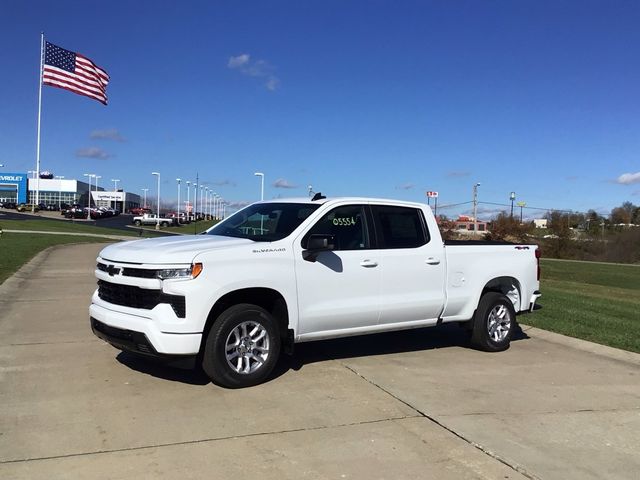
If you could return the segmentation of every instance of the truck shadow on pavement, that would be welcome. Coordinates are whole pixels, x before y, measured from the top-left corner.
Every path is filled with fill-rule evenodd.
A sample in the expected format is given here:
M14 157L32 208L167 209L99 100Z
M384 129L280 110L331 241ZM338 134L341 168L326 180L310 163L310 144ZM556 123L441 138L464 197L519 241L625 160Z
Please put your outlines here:
M340 338L336 339L296 344L294 356L283 355L273 374L273 378L283 374L290 370L298 371L306 365L321 361L344 359L421 351L444 348L459 347L471 349L470 336L468 332L456 324L445 324L436 327L432 327ZM512 342L530 339L517 323L513 334Z
M471 348L468 332L455 324L445 324L437 327L415 329L357 336L297 344L293 355L282 354L268 381L271 381L291 371L297 372L306 365L324 361L420 351L454 347ZM200 367L187 364L182 365L168 364L121 351L116 357L117 361L131 369L158 378L193 385L205 386L211 383ZM517 324L511 342L529 339L529 336Z

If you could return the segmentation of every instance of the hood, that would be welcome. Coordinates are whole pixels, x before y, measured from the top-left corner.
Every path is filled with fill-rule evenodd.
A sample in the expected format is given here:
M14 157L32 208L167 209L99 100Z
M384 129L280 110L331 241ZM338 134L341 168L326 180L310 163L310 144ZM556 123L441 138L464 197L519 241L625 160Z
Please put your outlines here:
M181 236L174 236L122 242L107 247L101 251L100 256L104 259L119 262L142 264L190 264L196 255L210 250L227 248L245 245L251 245L257 242L246 239L209 235Z

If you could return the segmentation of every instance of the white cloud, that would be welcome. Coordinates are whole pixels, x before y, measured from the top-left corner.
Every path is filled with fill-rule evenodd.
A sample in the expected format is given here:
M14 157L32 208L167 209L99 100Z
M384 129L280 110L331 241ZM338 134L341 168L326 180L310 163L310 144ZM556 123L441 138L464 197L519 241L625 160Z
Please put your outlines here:
M625 185L629 185L637 183L640 183L640 172L635 172L637 173L625 173L621 175L617 178L616 183Z
M102 149L98 147L88 147L86 148L81 148L76 151L76 156L82 158L87 158L98 159L105 160L113 156Z
M242 55L234 56L236 57L232 56L229 58L228 64L228 68L229 68L233 69L238 68L246 64L250 61L250 55L248 54L240 54Z
M278 78L271 76L267 81L265 85L267 89L271 91L275 91L278 87L280 82Z
M117 129L113 128L108 128L110 129L93 130L90 135L90 139L106 139L113 140L119 142L125 142L126 140L120 133Z
M252 77L264 79L264 87L270 91L274 91L280 86L280 80L275 74L275 67L265 60L252 60L250 54L243 53L239 55L230 57L227 64L228 68L238 71L245 75Z
M279 178L272 184L274 188L293 189L298 188L298 186L294 184L292 184L288 181L286 179L280 178Z

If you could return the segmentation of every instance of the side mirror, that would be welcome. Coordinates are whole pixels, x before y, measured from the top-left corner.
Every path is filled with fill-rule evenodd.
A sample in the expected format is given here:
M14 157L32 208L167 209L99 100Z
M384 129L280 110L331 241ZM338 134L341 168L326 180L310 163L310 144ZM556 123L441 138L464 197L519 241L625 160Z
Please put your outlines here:
M302 253L303 259L311 262L315 262L319 253L323 251L329 251L334 249L335 247L334 241L335 239L334 235L318 234L312 234L308 239L306 249Z

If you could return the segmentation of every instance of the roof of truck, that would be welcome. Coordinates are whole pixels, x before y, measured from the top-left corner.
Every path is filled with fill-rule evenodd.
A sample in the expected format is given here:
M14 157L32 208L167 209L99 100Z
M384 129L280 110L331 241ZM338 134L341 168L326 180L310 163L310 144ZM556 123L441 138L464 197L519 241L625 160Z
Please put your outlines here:
M329 202L341 202L364 203L374 202L375 203L387 203L398 204L422 207L426 204L422 203L395 199L391 199L368 197L331 197L319 199L314 201L307 197L294 197L292 198L278 198L256 202L254 203L296 203L323 204Z

